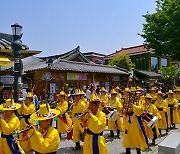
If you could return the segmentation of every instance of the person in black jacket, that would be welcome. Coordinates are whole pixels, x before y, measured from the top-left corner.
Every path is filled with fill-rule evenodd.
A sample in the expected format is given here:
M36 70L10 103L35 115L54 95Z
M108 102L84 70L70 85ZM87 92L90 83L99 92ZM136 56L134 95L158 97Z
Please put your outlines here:
M4 85L1 81L0 83L0 104L5 103L5 101L2 93L3 91Z

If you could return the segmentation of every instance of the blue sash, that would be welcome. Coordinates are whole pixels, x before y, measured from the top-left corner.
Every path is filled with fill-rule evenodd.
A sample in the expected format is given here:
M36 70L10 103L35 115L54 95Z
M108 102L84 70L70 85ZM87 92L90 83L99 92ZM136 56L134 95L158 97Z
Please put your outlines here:
M145 130L144 127L143 123L140 116L136 116L138 120L139 125L143 133L146 143L147 145L148 143L148 138Z
M63 120L67 123L66 117L65 114L66 113L62 114L62 116Z
M13 154L21 154L21 153L17 144L14 139L12 134L8 135L4 135L3 132L1 136L2 138L6 138L7 144L8 142L9 147Z
M24 118L26 123L29 125L30 125L29 121L28 121L31 115L22 115L22 118Z

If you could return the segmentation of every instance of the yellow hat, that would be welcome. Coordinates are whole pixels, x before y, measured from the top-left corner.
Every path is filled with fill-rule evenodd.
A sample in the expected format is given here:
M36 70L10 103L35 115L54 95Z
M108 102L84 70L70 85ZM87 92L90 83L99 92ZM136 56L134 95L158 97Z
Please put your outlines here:
M135 92L136 90L136 88L135 87L131 87L130 90L131 92Z
M100 102L100 100L97 96L97 94L96 96L93 92L91 95L90 93L90 101L88 102L92 103L96 102Z
M123 91L127 92L131 92L132 91L128 88L124 88L126 89Z
M75 89L75 93L72 95L81 95L81 93L80 89Z
M178 91L176 92L180 91L180 87L176 87L175 92Z
M32 98L33 97L33 93L32 92L28 92L26 96L26 98Z
M21 106L22 105L18 103L14 103L14 99L7 99L5 104L1 104L0 106L0 110L16 110L20 108Z
M60 111L56 109L51 109L49 105L50 104L42 104L41 106L40 104L40 109L36 112L31 115L30 118L30 119L34 120L38 120L38 121L51 119L59 115L60 113Z
M110 94L117 94L117 93L114 89L112 90L111 90Z
M143 89L141 87L137 86L137 91L142 91Z
M84 90L82 90L80 91L81 95L85 95L85 94Z
M165 94L174 94L172 90L170 90Z
M115 89L117 90L121 90L118 85Z
M160 95L165 96L163 95L165 94L160 91L159 91L155 94Z
M55 96L67 96L65 92L63 91L60 92L60 93Z
M104 87L102 87L101 90L101 92L105 92L106 91Z
M152 96L148 93L146 93L145 98L152 99Z
M155 88L153 87L149 90L151 91L155 91Z

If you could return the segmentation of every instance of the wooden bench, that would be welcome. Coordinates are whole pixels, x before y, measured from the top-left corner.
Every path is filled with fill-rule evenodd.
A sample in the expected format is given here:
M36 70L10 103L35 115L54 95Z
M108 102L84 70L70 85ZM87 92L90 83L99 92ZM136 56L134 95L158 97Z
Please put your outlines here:
M180 133L176 132L172 132L170 135L165 138L162 142L158 144L158 154L180 154Z

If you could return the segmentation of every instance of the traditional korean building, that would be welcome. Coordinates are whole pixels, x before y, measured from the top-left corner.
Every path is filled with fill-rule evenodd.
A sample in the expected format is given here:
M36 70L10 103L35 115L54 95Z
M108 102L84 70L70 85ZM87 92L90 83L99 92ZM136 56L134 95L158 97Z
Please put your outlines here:
M115 86L126 82L128 74L126 70L119 68L100 64L96 64L86 58L80 51L80 46L66 53L58 55L46 57L29 57L23 60L24 70L25 75L24 76L24 82L33 87L37 94L41 92L43 88L47 89L51 96L58 91L62 89L67 85L70 87L85 89L87 85L91 84L104 86L108 91L111 86Z
M94 52L85 52L87 53L83 53L89 60L97 64L104 64L105 63L105 59L106 55Z

